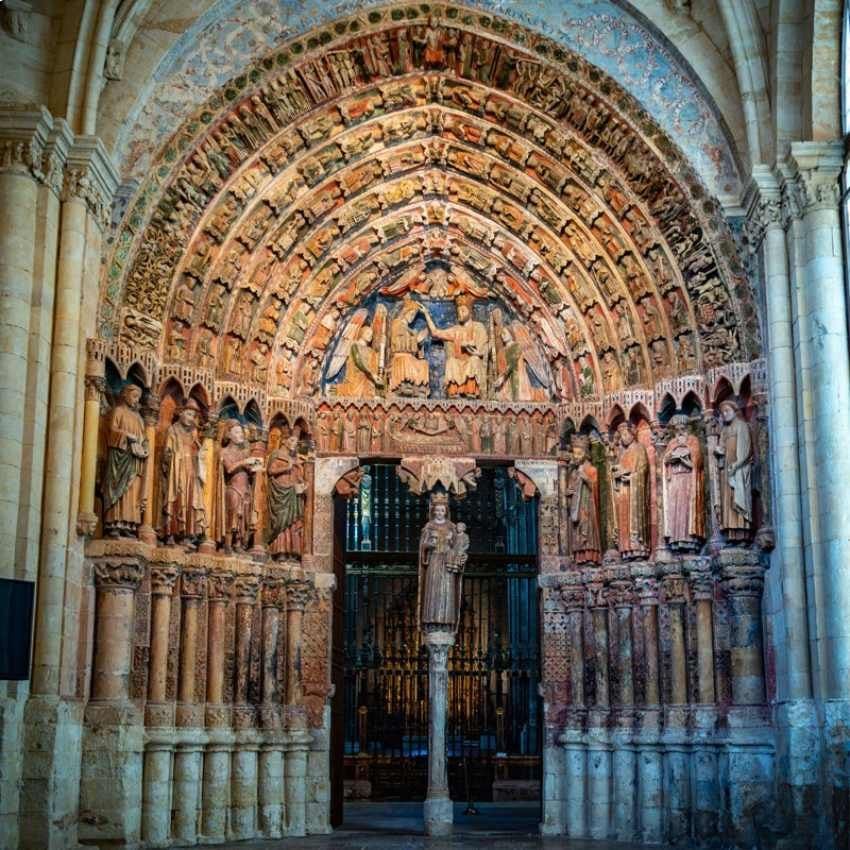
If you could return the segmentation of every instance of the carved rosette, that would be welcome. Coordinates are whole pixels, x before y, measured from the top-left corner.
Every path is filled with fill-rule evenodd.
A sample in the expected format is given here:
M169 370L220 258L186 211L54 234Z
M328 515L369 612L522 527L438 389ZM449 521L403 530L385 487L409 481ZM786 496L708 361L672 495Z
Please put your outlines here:
M207 574L205 570L194 568L185 568L181 575L181 596L186 599L198 599L203 597L205 591Z
M144 571L142 566L136 559L124 558L110 558L95 561L93 565L95 582L97 589L105 591L136 591L140 585L143 577Z
M179 569L175 564L151 566L150 575L151 594L155 596L172 596L177 580L180 575Z

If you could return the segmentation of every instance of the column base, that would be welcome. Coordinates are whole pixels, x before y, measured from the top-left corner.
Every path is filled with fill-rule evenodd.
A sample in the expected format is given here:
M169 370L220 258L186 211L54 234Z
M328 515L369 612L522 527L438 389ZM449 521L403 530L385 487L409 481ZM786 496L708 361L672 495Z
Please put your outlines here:
M447 797L425 799L423 807L425 834L429 836L447 836L453 834L453 801Z

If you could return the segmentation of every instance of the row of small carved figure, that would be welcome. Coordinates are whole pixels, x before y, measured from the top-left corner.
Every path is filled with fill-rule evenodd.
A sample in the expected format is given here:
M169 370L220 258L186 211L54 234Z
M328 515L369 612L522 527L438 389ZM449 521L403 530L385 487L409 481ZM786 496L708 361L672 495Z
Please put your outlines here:
M298 453L299 434L295 431L266 456L265 446L249 443L242 424L234 418L221 426L222 441L213 459L204 448L200 431L200 408L192 397L180 407L176 420L168 428L158 459L159 487L144 493L145 467L155 463L138 408L142 389L130 383L122 389L104 424L106 446L100 486L104 535L111 537L139 537L147 498L155 501L153 517L159 528L148 530L149 542L156 542L157 536L166 543L213 548L218 544L228 553L234 549L267 551L277 559L304 553L304 521L307 487L304 459Z
M554 456L557 452L559 440L557 420L553 412L519 413L514 414L433 410L365 408L357 412L354 408L326 407L319 411L317 419L317 447L322 452L350 454L392 454L432 447L441 454L469 453L474 455L529 456Z
M690 430L688 416L674 415L669 424L673 435L659 456L658 492L653 493L652 467L649 453L630 422L619 424L613 446L602 463L591 458L591 438L580 434L573 435L570 442L570 459L561 482L561 550L576 564L601 564L605 548L625 559L648 558L653 548L652 516L657 505L661 506L658 536L673 551L693 552L702 549L708 535L708 512L706 508L706 471L709 478L709 499L716 526L729 544L748 543L754 532L753 472L755 457L753 434L736 401L728 400L720 403L721 425L719 432L709 437L709 450L705 452L700 438ZM602 504L603 479L607 485L608 497Z

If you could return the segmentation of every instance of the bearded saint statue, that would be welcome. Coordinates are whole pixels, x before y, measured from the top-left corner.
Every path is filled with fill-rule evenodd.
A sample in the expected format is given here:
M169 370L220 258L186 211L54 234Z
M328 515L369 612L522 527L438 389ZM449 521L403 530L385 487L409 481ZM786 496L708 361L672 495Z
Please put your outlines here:
M688 417L681 414L672 417L669 423L675 434L666 448L663 462L664 470L663 477L664 535L673 550L696 550L700 548L705 538L704 472L703 455L699 440L696 436L688 432Z
M245 550L256 525L256 517L254 507L254 491L256 475L263 464L263 459L252 454L251 449L245 437L244 429L238 420L233 419L226 423L219 460L219 473L214 534L214 539L222 544L225 552L230 553L237 547Z
M618 533L618 548L622 558L640 558L648 556L650 545L649 499L649 462L646 448L636 439L634 425L623 421L617 429L621 448L617 462L612 469L613 492L616 524Z
M180 410L177 420L168 429L162 457L163 491L162 505L163 517L163 533L167 544L172 544L179 540L195 541L204 535L207 525L207 520L204 499L204 487L206 475L198 429L200 408L191 397Z
M573 458L572 470L568 480L569 518L568 528L569 554L574 564L601 563L601 554L599 482L598 471L591 462L589 453L590 445L589 437L582 435L574 435L571 439L571 447Z
M104 531L110 537L135 536L141 522L143 506L142 486L145 463L149 450L142 418L138 411L142 390L134 384L127 384L120 392L117 403L110 413L106 423L106 443L107 447L106 466L101 489L104 512Z
M753 458L753 442L749 424L742 418L740 405L730 398L720 403L720 413L723 424L719 444L714 451L718 463L720 498L720 527L729 541L744 541L750 539L753 521L752 478Z

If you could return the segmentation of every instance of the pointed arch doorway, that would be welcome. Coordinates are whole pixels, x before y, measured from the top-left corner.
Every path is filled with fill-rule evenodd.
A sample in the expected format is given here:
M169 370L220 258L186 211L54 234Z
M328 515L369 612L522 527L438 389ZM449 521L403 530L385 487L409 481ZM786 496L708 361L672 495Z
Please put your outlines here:
M419 811L399 804L422 802L426 791L428 720L428 660L416 626L417 557L420 531L427 518L428 496L416 497L399 478L397 463L364 463L358 486L335 498L335 568L338 588L334 635L334 686L331 765L332 821L336 827L344 822L344 807L363 813L365 801L383 804L382 813ZM448 715L449 790L455 803L508 803L523 809L526 825L538 821L541 781L542 708L538 691L540 676L540 619L538 599L538 497L525 498L507 463L482 466L477 489L450 503L454 521L466 523L471 540L470 557L464 574L464 598L456 645L451 655Z

